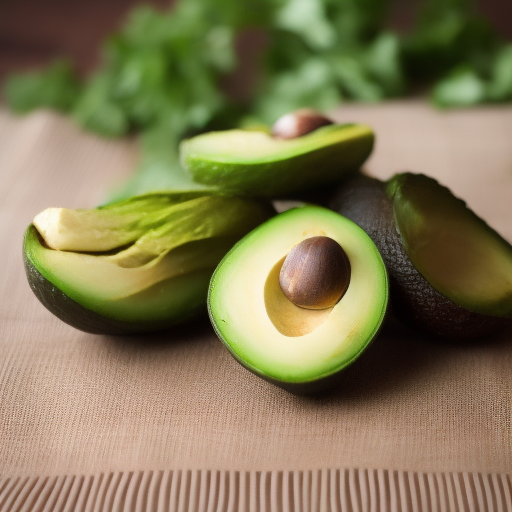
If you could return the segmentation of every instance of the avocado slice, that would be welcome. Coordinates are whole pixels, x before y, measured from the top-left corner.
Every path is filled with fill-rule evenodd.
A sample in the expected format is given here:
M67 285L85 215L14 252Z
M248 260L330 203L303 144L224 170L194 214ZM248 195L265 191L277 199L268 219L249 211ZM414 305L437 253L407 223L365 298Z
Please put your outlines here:
M24 240L24 258L27 277L34 293L49 310L67 323L87 332L110 334L134 333L162 329L185 321L204 310L210 277L218 262L239 239L274 213L270 205L261 201L211 195L199 196L195 193L170 193L141 196L116 204L91 210L54 209L40 213L28 228Z
M455 340L477 339L489 335L509 323L512 316L512 247L448 189L433 179L422 174L400 173L391 178L387 183L363 175L355 176L336 192L329 204L332 209L350 218L365 230L374 241L381 252L390 276L393 313L408 324L440 337Z
M388 281L384 263L376 247L368 236L353 222L325 208L314 206L305 206L286 211L263 224L244 237L224 258L212 276L208 298L209 315L217 335L231 353L242 365L259 376L292 392L303 393L313 392L333 385L340 372L358 358L378 333L385 315L388 299ZM278 282L283 263L292 249L306 239L317 236L330 237L342 247L350 262L350 283L342 298L335 305L325 309L304 309L293 304L284 294Z
M421 174L404 173L396 175L388 181L386 191L392 202L395 220L408 256L415 267L435 289L461 306L478 313L502 317L512 317L512 246L469 209L463 200L457 198L446 188L433 179Z
M180 147L180 158L185 169L192 175L194 180L205 185L215 185L234 194L277 198L285 197L327 184L336 182L351 172L358 170L371 153L374 142L374 134L369 126L358 124L335 124L322 127L301 137L286 140L274 138L270 134L259 131L232 130L208 133L183 141Z

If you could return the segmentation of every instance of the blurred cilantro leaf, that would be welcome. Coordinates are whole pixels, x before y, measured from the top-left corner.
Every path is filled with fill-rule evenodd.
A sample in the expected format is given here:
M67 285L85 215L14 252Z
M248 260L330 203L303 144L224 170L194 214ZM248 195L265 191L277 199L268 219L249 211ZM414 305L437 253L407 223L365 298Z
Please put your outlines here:
M108 198L109 202L117 201L148 192L158 190L184 190L207 189L208 187L195 183L190 176L183 169L179 160L178 141L169 138L169 129L165 126L158 125L144 132L140 138L141 150L141 159L133 175L117 189L111 192Z
M512 44L508 44L498 51L492 65L491 78L488 89L488 98L493 101L512 101Z
M302 63L300 67L279 74L269 82L267 91L256 104L254 109L257 117L270 126L281 115L306 105L319 110L324 110L334 107L342 98L333 69L322 59L312 57Z
M389 32L382 32L376 37L368 47L364 59L366 68L368 73L383 89L384 96L391 97L403 95L407 89L406 85L407 81L402 63L400 42L399 38L396 34Z
M120 136L126 134L129 128L128 118L125 111L111 99L111 94L112 86L115 81L115 77L110 72L101 72L92 78L86 85L85 90L76 103L73 109L73 115L80 125L86 129L102 136L109 137Z
M431 82L463 65L470 66L478 73L487 73L489 58L500 45L499 37L486 20L477 14L474 0L428 0L421 11L416 25L412 33L404 38L403 45L404 64L407 74L413 79L418 79Z
M486 96L486 84L478 75L474 70L469 67L462 67L457 69L436 85L433 91L433 100L438 107L466 107L475 105L484 101Z
M305 41L311 49L321 50L332 47L336 39L336 32L334 27L327 18L324 3L317 0L287 0L281 9L278 10L275 17L275 24L277 28L290 31L295 33Z
M25 74L14 74L8 77L4 85L4 94L7 101L12 110L18 113L26 113L38 108L49 108L65 112L69 111L79 97L81 88L70 64L65 61L57 61L41 72L33 72Z

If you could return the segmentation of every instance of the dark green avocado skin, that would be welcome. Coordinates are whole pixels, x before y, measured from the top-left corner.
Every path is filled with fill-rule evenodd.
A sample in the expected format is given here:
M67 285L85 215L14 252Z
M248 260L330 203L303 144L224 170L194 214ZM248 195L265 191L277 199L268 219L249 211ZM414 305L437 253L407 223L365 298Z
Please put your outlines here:
M47 309L61 320L73 327L88 333L99 334L125 334L128 330L124 323L105 318L85 308L67 296L44 277L39 272L28 259L24 256L24 264L27 277L30 286L34 294Z
M137 334L162 330L172 326L167 322L143 322L131 323L108 318L100 315L84 307L69 297L44 277L24 255L24 265L29 284L34 294L45 307L62 321L75 328L88 333L110 335L122 335Z
M132 323L115 319L108 318L86 308L72 299L44 277L37 269L27 256L23 249L24 266L28 282L33 292L38 299L50 312L69 325L84 332L95 334L122 335L137 334L162 330L175 325L176 322L160 321L143 322L139 321ZM206 313L206 308L202 307L199 311L191 312L191 318L202 312Z
M378 248L387 267L390 280L391 311L397 317L410 326L442 338L458 341L477 339L487 336L510 324L510 320L472 312L458 305L434 289L412 264L404 248L395 223L392 204L386 193L384 181L358 174L345 182L332 196L328 203L330 208L352 220L367 232Z

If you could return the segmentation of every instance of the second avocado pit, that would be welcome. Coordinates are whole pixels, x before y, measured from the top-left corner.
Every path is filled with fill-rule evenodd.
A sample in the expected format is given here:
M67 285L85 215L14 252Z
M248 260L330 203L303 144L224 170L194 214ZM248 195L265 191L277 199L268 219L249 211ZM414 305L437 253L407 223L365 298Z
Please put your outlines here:
M302 308L320 310L332 307L343 297L350 283L350 262L343 248L332 238L325 236L315 236L304 240L293 248L285 259L279 275L279 284L285 296L295 305Z

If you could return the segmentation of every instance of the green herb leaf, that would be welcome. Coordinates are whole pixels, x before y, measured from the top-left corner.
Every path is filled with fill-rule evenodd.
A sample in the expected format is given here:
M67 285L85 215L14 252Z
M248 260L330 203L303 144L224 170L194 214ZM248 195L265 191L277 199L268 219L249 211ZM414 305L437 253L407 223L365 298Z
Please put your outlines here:
M402 64L400 41L397 35L389 32L383 32L378 36L368 48L365 57L365 63L368 74L381 86L384 92L385 96L398 96L404 94L406 87L406 81Z
M114 82L113 76L107 72L96 75L87 85L84 93L74 107L73 114L78 123L86 129L106 137L111 137L120 136L126 134L129 128L129 122L125 111L110 98L112 86Z
M336 32L326 16L323 3L316 0L288 0L283 7L276 13L276 27L294 32L301 36L308 45L314 49L320 50L332 47L336 39Z
M488 97L494 101L508 101L512 100L512 43L502 48L497 55L493 63L491 81L489 85L489 90Z
M70 64L64 61L57 61L41 72L35 72L24 74L12 74L6 81L4 85L4 92L6 99L12 110L18 113L26 113L38 108L49 108L65 112L69 111L78 99L80 92L80 87L72 68Z
M436 105L442 108L447 107L469 107L480 103L484 101L486 97L486 84L478 75L474 70L468 67L464 67L456 70L443 80L438 83L434 89L433 94L433 100Z
M326 110L332 108L342 100L336 76L328 62L322 59L310 58L303 63L297 70L293 70L279 74L270 82L269 89L255 107L256 116L271 125L278 117L288 112L307 106L320 110Z

